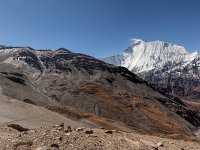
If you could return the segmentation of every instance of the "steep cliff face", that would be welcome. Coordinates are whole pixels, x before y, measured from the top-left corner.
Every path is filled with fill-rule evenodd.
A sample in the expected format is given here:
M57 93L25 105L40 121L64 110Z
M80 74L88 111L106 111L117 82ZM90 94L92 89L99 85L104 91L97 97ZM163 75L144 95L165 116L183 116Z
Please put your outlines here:
M192 99L199 99L200 93L199 89L200 83L200 55L196 52L190 54L184 47L173 44L160 41L149 42L145 42L137 39L121 54L103 59L103 61L119 66L123 66L127 68L134 73L135 73L147 81L162 92L167 93L175 94L179 96L183 96Z
M93 57L82 54L73 53L66 49L61 48L55 51L47 50L39 51L28 48L21 48L3 47L0 51L0 84L3 94L25 102L31 103L48 107L48 108L68 115L73 114L82 118L87 118L96 123L103 125L115 122L115 125L123 124L123 126L132 130L137 130L142 132L155 133L166 133L164 134L178 133L187 135L196 129L200 124L200 118L199 113L186 106L183 102L177 99L173 99L165 96L153 88L145 81L140 78L123 67L117 67L96 59Z

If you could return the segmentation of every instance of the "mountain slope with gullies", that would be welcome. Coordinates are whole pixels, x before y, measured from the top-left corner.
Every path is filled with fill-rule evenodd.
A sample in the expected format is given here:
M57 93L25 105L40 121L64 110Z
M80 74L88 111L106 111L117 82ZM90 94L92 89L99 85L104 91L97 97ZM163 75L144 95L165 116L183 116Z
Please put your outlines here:
M127 68L132 72L135 73L142 78L147 81L153 86L159 90L164 93L170 94L174 94L179 97L183 97L187 99L191 99L196 101L200 101L200 56L197 52L189 53L188 54L188 50L181 46L161 41L145 42L143 40L135 39L131 45L121 54L115 56L109 57L102 59L104 61L108 63L113 64L117 66L123 66Z
M54 51L48 50L35 50L31 48L15 47L1 47L0 52L0 86L2 89L2 94L31 104L40 105L74 119L79 120L83 118L100 126L107 128L117 129L125 131L134 131L152 134L180 134L186 136L191 136L193 132L197 130L200 125L200 119L199 112L195 111L178 99L173 99L162 94L153 88L145 81L140 78L123 67L117 67L83 54L73 53L66 49L62 48Z

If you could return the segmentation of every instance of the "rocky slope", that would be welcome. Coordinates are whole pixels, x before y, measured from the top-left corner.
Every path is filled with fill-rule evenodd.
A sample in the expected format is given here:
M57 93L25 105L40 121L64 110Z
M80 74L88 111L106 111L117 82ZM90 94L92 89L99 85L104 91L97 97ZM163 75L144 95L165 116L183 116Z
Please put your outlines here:
M49 109L60 113L78 121L85 119L99 126L114 129L118 129L124 131L136 131L142 133L157 134L180 134L186 137L190 137L197 130L200 125L200 117L198 112L187 106L181 100L167 97L156 90L143 80L123 67L117 67L105 63L90 56L73 53L68 50L62 48L55 51L47 50L34 50L30 48L10 47L1 47L0 52L0 86L4 95L20 100L27 103L44 106Z
M93 127L97 127L94 123L92 124L87 121L83 119L80 121L73 120L69 118L65 117L42 107L26 103L1 95L1 88L0 91L0 126L5 126L9 124L16 124L21 125L25 128L30 128L28 129L34 128L38 128L44 126L51 126L57 124L63 123L76 127L80 126Z
M103 59L105 62L119 66L123 66L127 68L134 73L135 73L142 78L148 81L152 85L161 91L165 93L171 94L175 94L180 97L187 97L188 99L199 100L200 98L200 55L196 52L192 53L188 53L184 47L173 44L160 41L146 42L141 40L135 39L133 43L121 54Z
M20 132L14 129L6 127L0 127L0 146L2 150L53 150L67 150L82 149L86 150L90 149L94 149L101 150L99 149L112 150L120 149L123 150L139 150L143 149L148 150L153 150L157 149L162 150L167 150L171 149L176 150L196 150L200 149L200 144L197 139L194 138L193 141L174 140L166 137L158 137L133 133L127 133L114 130L95 129L83 128L75 128L71 130L71 128L64 129L58 126L53 127L44 127L36 129L32 129L27 131ZM170 135L172 139L172 137L178 135Z

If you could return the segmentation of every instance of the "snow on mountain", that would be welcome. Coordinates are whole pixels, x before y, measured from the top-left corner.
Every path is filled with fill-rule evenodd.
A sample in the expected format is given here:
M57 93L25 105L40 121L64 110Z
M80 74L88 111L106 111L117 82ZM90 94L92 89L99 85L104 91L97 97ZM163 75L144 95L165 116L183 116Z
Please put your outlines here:
M34 50L28 47L22 48L6 47L0 50L0 86L4 95L29 103L38 105L47 106L52 110L70 110L69 115L73 112L76 112L78 118L81 119L83 113L92 115L94 119L93 118L92 124L98 124L99 117L105 120L110 120L120 122L120 125L111 125L115 128L129 131L133 129L138 129L147 133L158 134L158 133L179 134L193 132L196 128L200 126L200 118L197 113L184 105L183 102L178 99L169 98L153 88L143 80L123 67L117 67L107 64L88 55L75 53L63 48L54 51L46 50ZM102 124L109 124L110 121L107 122L103 121ZM177 133L173 130L177 128ZM165 118L164 121L160 118ZM160 123L156 120L161 120ZM154 115L158 113L160 115Z
M140 73L149 71L155 69L161 69L167 63L175 64L176 63L183 62L183 65L187 66L186 65L193 60L198 56L198 53L196 52L189 54L185 48L174 44L168 43L161 41L145 42L142 40L138 39L134 39L132 44L121 54L114 56L108 57L103 59L103 61L119 66L123 66L127 68L135 73Z
M156 88L165 93L171 93L176 94L180 96L185 96L189 98L196 99L200 100L200 90L196 90L200 88L200 56L197 52L189 53L187 51L184 47L169 43L161 41L145 42L139 39L134 39L133 43L121 54L114 56L108 57L101 60L105 61L105 62L119 66L122 66L127 68L131 71L147 81Z

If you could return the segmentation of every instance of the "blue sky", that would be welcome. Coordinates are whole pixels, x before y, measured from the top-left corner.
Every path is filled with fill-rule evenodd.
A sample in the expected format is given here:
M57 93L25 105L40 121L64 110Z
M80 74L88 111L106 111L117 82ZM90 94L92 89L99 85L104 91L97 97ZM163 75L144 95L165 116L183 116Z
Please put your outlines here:
M200 50L200 0L0 0L0 44L15 46L29 46L38 49L57 49L61 47L67 48L75 52L79 52L95 56L96 57L103 57L108 56L122 52L131 43L130 39L135 38L139 38L145 41L161 40L182 45L191 51Z

